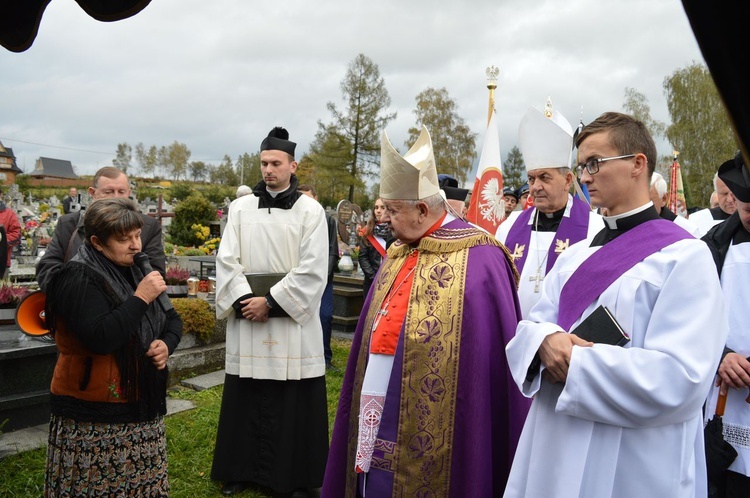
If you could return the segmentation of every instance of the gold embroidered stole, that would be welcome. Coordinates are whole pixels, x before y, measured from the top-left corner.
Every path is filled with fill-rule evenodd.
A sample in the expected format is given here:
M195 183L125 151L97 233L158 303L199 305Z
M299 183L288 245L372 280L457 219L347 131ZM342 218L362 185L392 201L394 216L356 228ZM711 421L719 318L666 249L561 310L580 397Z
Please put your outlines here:
M508 250L492 236L476 228L447 229L443 227L422 239L416 249L419 254L408 309L403 328L403 355L397 438L393 452L385 456L386 464L394 473L393 496L449 496L454 420L458 379L465 279L469 248L479 245L493 245L502 248L507 260L512 263ZM358 354L350 409L347 472L347 495L356 496L357 476L353 471L357 440L359 403L368 357L373 321L396 277L412 249L406 245L397 242L392 245L376 282L372 300L363 325L362 342ZM517 281L518 275L511 263Z

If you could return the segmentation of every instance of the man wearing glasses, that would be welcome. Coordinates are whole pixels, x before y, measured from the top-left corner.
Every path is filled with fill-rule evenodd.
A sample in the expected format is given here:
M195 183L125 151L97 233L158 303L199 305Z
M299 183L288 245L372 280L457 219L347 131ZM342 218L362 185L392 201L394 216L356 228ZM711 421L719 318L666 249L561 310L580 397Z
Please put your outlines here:
M650 179L657 156L654 142L643 123L625 114L607 112L582 129L577 139L579 172L595 206L606 208L605 227L590 243L578 244L563 253L546 278L542 297L519 327L506 349L512 376L525 395L534 397L517 450L505 496L598 496L621 497L648 496L705 496L707 488L703 434L702 408L729 331L719 282L708 247L675 224L659 218L649 198ZM630 339L624 346L589 342L575 335L576 327L601 305L606 307ZM530 369L536 358L542 368ZM602 320L614 327L613 320Z
M569 194L574 178L570 168L573 134L571 126L562 114L554 110L548 100L544 114L533 107L529 109L522 120L519 129L520 144L527 173L529 187L534 206L525 210L512 212L507 220L499 226L495 237L507 246L520 274L518 292L523 317L527 316L532 307L540 299L543 280L559 256L572 244L594 236L602 227L601 217L592 211L586 202Z

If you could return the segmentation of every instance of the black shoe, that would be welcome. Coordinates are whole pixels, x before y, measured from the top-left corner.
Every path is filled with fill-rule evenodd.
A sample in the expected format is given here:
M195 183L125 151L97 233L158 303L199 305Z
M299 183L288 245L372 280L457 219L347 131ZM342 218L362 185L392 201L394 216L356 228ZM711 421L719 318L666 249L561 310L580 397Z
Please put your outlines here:
M330 362L327 362L326 365L326 370L328 370L334 372L339 372L339 369Z
M222 489L222 494L227 495L233 495L239 493L243 491L249 487L249 483L242 481L229 481L225 483Z

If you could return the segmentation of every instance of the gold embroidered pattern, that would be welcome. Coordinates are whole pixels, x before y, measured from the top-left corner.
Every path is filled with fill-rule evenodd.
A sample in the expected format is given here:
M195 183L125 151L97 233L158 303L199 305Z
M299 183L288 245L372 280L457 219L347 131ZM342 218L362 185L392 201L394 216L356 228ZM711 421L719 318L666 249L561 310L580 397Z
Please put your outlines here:
M443 226L418 243L418 259L404 326L401 397L399 401L399 426L395 444L379 455L374 455L371 467L394 472L393 496L449 496L455 406L459 367L458 361L460 345L466 270L469 248L481 245L491 245L501 249L512 270L517 284L519 275L507 248L488 233L476 228L447 229ZM359 403L368 357L373 322L399 272L414 248L396 241L390 248L374 286L372 299L362 325L361 343L358 352L349 411L348 449L346 482L347 496L356 496L357 475L354 471L357 442Z
M514 262L523 257L523 254L525 250L526 245L520 245L516 242L513 253L511 254L511 258L512 258Z
M353 389L350 407L349 425L348 430L346 487L348 496L356 496L357 490L357 474L354 472L358 439L358 418L360 399L369 352L369 346L372 333L373 323L396 277L411 251L404 251L397 256L391 254L383 261L378 278L374 283L375 288L368 312L366 316L361 339L361 345L358 352L356 374L353 380ZM374 458L370 465L375 468L390 469L392 463Z
M399 425L394 458L394 485L393 496L448 496L452 456L453 428L458 379L460 346L467 250L449 253L437 254L421 251L414 280L404 331L403 355L401 392L410 395L402 395L399 413Z
M560 239L556 239L555 242L555 253L560 254L564 251L569 247L569 239L565 239L564 241Z

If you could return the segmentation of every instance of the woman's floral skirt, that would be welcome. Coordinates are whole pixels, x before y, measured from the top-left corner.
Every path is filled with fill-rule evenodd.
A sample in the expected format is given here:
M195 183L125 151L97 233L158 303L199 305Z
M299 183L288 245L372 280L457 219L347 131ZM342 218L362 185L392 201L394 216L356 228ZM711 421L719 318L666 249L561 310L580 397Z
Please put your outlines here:
M169 495L165 426L163 416L146 423L117 424L80 422L70 418L51 415L45 479L45 497L118 496L165 497Z

